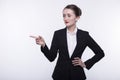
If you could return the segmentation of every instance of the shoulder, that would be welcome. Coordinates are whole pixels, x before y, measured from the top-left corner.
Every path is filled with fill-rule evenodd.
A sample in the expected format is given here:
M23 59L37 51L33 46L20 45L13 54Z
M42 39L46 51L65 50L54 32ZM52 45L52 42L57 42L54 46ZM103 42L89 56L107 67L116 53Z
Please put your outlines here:
M57 30L53 33L56 34L62 34L66 32L66 28L64 28L62 29Z
M78 29L78 34L85 35L83 36L88 35L89 35L89 32L81 29Z

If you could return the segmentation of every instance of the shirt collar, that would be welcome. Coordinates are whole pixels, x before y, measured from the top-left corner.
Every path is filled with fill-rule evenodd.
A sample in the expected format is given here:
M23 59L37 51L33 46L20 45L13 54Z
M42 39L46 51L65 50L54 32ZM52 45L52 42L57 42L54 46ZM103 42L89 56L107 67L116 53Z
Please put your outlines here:
M67 33L72 34L70 35L75 35L76 34L78 29L77 28L76 26L73 32L70 32L67 28Z

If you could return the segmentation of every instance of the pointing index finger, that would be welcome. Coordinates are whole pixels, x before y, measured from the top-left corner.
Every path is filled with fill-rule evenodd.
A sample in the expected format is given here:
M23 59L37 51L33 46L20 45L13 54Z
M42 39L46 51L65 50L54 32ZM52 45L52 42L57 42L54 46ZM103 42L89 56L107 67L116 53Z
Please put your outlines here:
M30 36L31 38L35 38L36 39L38 37L34 36Z

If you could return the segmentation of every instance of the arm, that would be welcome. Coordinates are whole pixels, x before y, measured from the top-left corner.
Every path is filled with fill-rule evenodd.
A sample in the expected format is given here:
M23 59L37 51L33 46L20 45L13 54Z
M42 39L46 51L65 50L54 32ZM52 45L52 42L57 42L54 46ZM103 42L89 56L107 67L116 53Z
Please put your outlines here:
M96 54L94 56L86 61L85 62L86 68L89 69L97 62L102 58L104 57L104 52L103 51L98 44L94 41L92 37L88 34L87 36L86 34L87 40L87 46Z
M58 50L57 41L57 36L55 31L53 38L50 50L45 43L45 46L43 46L45 47L41 46L41 50L50 62L54 61L55 57L56 58Z

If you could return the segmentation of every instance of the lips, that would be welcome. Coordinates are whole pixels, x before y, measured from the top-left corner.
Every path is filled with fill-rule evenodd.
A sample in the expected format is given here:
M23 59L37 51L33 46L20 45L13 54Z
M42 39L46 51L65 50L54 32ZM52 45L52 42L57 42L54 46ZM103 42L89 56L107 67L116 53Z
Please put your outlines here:
M66 24L70 22L65 22Z

